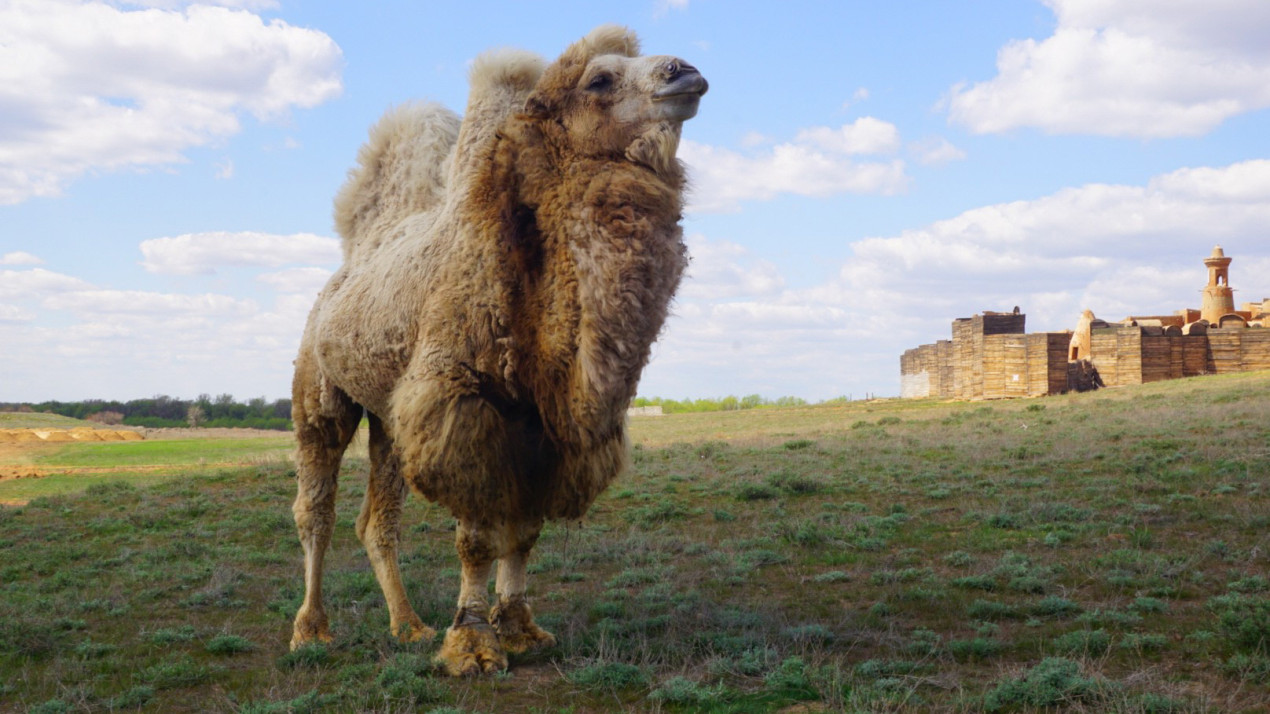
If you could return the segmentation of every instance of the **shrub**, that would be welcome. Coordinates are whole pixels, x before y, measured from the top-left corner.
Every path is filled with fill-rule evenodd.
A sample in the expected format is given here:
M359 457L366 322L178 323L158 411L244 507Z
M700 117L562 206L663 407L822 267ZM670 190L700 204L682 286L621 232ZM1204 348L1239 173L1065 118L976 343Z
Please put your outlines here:
M149 702L154 696L155 691L153 687L146 685L137 685L114 697L108 701L108 707L111 711L134 709L139 709Z
M834 570L818 574L812 578L815 583L836 583L845 582L850 580L850 575L844 571Z
M992 591L997 589L998 585L996 579L990 576L984 575L976 575L956 578L951 581L952 586L967 589L975 589L987 591Z
M741 501L746 501L769 500L777 497L778 491L772 486L765 484L751 484L739 485L735 492L735 497Z
M819 695L812 682L811 676L805 663L800 657L790 657L781 662L778 666L764 677L764 686L771 692L795 699L816 699Z
M947 643L948 652L958 661L981 660L997 655L1002 651L1003 646L1000 641L993 639L978 637L970 640L953 640Z
M1152 597L1143 596L1137 598L1129 605L1129 609L1139 612L1158 613L1166 611L1168 606L1165 601Z
M721 684L716 688L704 687L698 683L681 676L676 676L664 682L649 695L650 700L675 704L698 704L717 700L721 698L725 690Z
M875 680L905 676L922 672L931 669L931 665L907 660L887 660L871 659L857 664L854 669L856 675L867 680Z
M992 620L1018 618L1022 616L1016 608L1006 603L977 599L967 608L968 617L979 620Z
M195 628L190 625L185 625L178 628L163 628L154 631L146 635L145 638L148 643L156 645L168 645L192 641L197 635Z
M1020 677L1004 681L985 695L984 708L989 713L1024 707L1053 707L1081 701L1090 702L1103 698L1113 688L1112 684L1101 679L1094 679L1081 676L1076 662L1062 658L1047 658Z
M204 683L210 679L219 669L198 664L187 655L181 656L163 661L142 670L139 676L142 680L159 690L178 688L186 688Z
M1270 652L1270 598L1255 598L1240 594L1211 597L1207 605L1218 615L1221 629L1239 646L1261 652Z
M1106 652L1110 644L1110 635L1103 629L1096 630L1080 630L1067 633L1056 637L1053 642L1053 647L1058 653L1075 656L1087 655L1096 656Z
M206 645L206 650L210 653L218 655L233 655L251 651L256 647L251 641L238 635L224 634L212 638Z
M648 686L650 679L648 673L638 666L621 662L597 662L579 668L567 673L564 678L574 684L585 687L609 689L622 689Z
M325 695L312 691L290 700L271 702L256 702L247 704L239 710L239 714L314 714L326 710L338 702L338 697L331 695Z
M1049 596L1036 603L1031 609L1032 614L1043 617L1053 617L1057 618L1068 617L1080 613L1083 608L1079 605L1065 598L1057 596Z
M278 667L284 669L294 669L302 667L317 667L327 663L329 657L329 653L325 645L318 643L316 644L309 644L287 653L278 659Z
M376 681L386 697L392 700L412 705L442 702L448 697L448 690L431 676L432 666L428 659L420 655L405 653L399 653L385 664Z

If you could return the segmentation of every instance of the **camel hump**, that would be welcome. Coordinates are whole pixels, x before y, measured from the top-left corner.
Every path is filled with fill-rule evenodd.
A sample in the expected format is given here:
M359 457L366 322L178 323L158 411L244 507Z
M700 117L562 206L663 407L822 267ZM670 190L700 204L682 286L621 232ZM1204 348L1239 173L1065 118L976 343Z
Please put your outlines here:
M359 150L357 162L335 199L335 222L344 244L344 256L346 263L364 249L372 249L376 241L390 234L390 228L408 216L436 208L444 201L450 159L459 133L460 118L436 102L405 103L390 110L370 129L368 141Z
M502 48L481 53L473 62L469 72L470 93L450 175L450 186L462 186L467 174L474 165L473 157L489 144L498 129L508 117L524 108L526 100L545 68L545 61L540 56L525 50Z

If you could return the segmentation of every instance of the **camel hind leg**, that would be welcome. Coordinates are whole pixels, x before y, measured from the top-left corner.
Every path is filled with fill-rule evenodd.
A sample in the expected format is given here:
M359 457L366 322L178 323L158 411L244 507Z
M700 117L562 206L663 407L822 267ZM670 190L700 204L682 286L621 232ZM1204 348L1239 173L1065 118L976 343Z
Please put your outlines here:
M460 591L454 623L447 631L442 646L434 660L449 676L463 676L500 671L507 667L506 655L490 622L490 611L486 594L493 563L498 553L498 532L461 519L457 529L456 544L462 566Z
M555 645L555 636L541 628L534 622L527 596L527 563L530 552L536 542L543 522L539 519L508 526L504 532L503 552L498 559L496 585L497 603L491 612L490 620L504 649L511 653L519 653Z
M354 435L361 417L361 408L342 392L326 384L314 370L305 370L299 361L293 392L293 420L297 442L296 456L297 496L292 508L304 554L305 597L295 619L290 647L294 649L310 643L331 641L322 597L323 561L334 527L338 472L343 454Z
M410 604L403 585L398 562L398 548L400 537L400 516L407 493L407 486L401 474L400 464L382 422L376 415L368 414L370 470L368 485L362 509L357 522L357 533L366 550L389 610L391 633L404 643L431 639L436 632L423 623Z

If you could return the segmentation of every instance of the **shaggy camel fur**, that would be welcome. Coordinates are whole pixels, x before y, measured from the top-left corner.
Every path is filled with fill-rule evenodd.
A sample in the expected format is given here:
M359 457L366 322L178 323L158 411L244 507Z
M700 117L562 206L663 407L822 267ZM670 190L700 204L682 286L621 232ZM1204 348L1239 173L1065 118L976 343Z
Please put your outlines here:
M526 597L526 560L546 519L577 519L622 469L626 458L624 414L687 262L680 225L684 172L675 157L682 122L694 115L708 84L692 65L668 56L639 57L636 37L621 27L602 26L570 47L549 67L528 53L502 51L477 60L465 120L436 105L410 106L388 113L374 129L335 205L346 258L313 307L295 366L293 413L297 436L298 495L293 508L305 556L305 598L295 620L292 647L330 638L321 595L323 557L332 534L338 465L364 411L369 421L370 476L357 530L385 596L393 634L406 642L434 636L413 610L403 588L397 557L401 508L409 487L449 509L457 519L457 548L462 564L458 609L436 660L452 676L505 669L507 654L551 644L555 638L535 625ZM495 560L497 602L491 607L485 595Z

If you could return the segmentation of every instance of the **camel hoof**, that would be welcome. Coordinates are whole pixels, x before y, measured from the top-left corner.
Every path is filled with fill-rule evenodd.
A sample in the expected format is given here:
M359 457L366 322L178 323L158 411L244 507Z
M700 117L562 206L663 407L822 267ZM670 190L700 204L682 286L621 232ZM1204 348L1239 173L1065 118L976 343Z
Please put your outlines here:
M331 642L333 638L329 633L327 617L323 612L316 612L302 609L297 615L293 627L293 636L290 642L290 650L293 651L307 645Z
M407 621L400 623L392 628L393 635L399 642L404 644L432 640L437 633L434 629L425 625L419 618L415 617Z
M518 598L508 601L500 602L492 611L491 618L494 628L503 647L509 653L520 654L525 652L554 646L556 642L554 635L542 629L533 621L531 609L525 600Z
M501 671L506 669L508 664L506 655L493 628L486 624L475 624L451 627L447 631L443 644L434 661L448 676L459 677L470 676Z
M529 628L521 632L504 634L499 631L499 640L503 647L508 653L519 654L531 651L555 646L556 638L550 633L531 623Z

